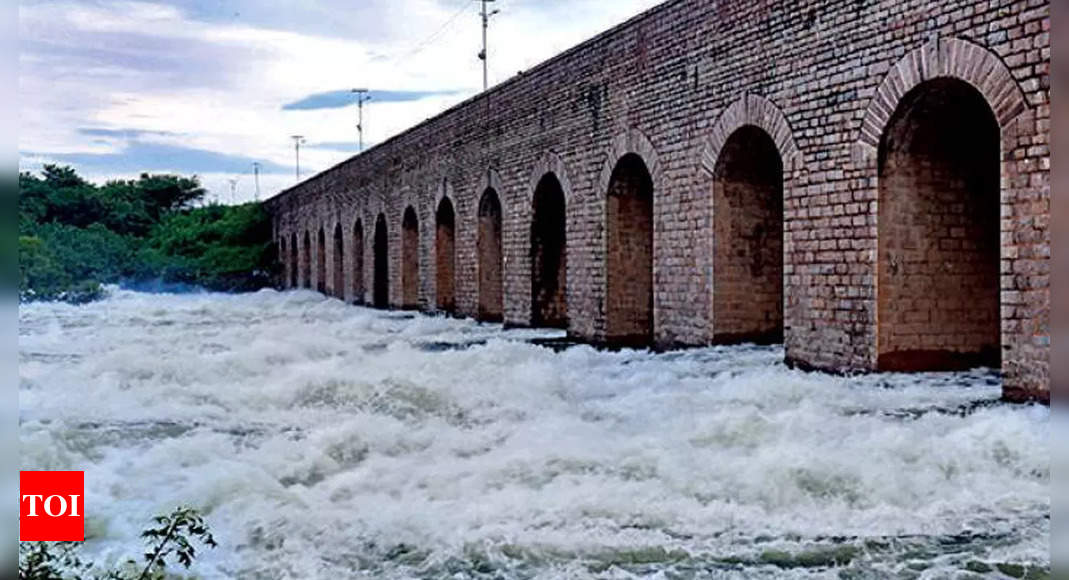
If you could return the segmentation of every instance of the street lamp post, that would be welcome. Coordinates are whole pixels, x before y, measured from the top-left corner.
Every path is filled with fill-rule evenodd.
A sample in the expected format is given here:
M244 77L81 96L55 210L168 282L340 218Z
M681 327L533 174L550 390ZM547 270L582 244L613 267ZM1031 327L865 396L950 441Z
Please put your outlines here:
M357 126L358 132L358 147L359 152L363 152L363 104L372 98L367 88L353 88L350 92L357 95L358 113L358 122Z
M295 148L295 153L296 163L295 170L297 182L301 181L300 180L300 159L299 157L300 145L305 142L305 138L300 135L294 135L290 137L294 140Z

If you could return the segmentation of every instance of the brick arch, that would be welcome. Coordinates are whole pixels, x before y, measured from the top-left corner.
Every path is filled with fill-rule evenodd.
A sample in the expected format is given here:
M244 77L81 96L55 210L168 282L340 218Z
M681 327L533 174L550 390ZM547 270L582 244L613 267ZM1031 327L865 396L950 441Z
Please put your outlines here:
M731 136L738 130L746 126L754 126L761 129L771 137L783 161L784 172L788 174L795 169L801 169L803 164L802 154L794 138L792 130L783 112L771 101L759 95L745 94L725 109L718 118L705 141L701 155L700 166L710 175L714 174L721 152Z
M456 309L456 234L457 214L456 205L451 196L442 194L436 203L433 214L434 235L435 303L437 310L448 313L454 313Z
M432 304L438 311L451 314L456 313L457 291L456 273L457 269L457 230L461 220L460 209L457 203L458 199L448 178L441 177L434 191L433 204L429 210L427 226L432 237L431 243L433 247L430 263L433 272L429 274L434 294ZM441 210L446 201L449 208L447 221L443 223Z
M455 211L457 199L452 185L448 179L443 177L440 181L435 190L434 202L431 210L436 212L443 199L448 198L453 205Z
M603 306L605 313L604 341L609 344L640 347L652 344L656 320L654 267L656 250L655 231L656 196L662 193L662 169L657 152L650 141L636 128L619 134L614 140L599 179L600 190L595 193L604 196L604 235L601 241L606 259Z
M1000 345L1005 342L1000 304L1005 297L999 275L1000 261L1006 257L1000 241L999 212L1010 200L1016 168L1011 153L1018 149L1017 128L1030 122L1032 111L1019 84L997 54L974 42L957 38L938 38L910 52L891 67L867 106L853 151L854 162L875 176L874 196L877 202L875 301L877 323L870 350L874 367L883 370L935 370L1000 364ZM941 126L937 133L928 132L922 140L931 159L920 165L901 158L902 143L912 143L902 124L909 123L912 131ZM918 103L928 103L937 90L956 95L951 108L918 124L915 114ZM970 288L968 304L937 301L947 291L941 287L960 283ZM944 234L944 225L958 231ZM968 161L956 159L968 152ZM909 280L924 280L923 287ZM923 261L910 257L923 254ZM915 320L928 321L922 327Z
M407 205L402 213L401 227L401 262L399 270L401 275L402 307L406 309L417 309L419 305L420 220L418 213L414 205Z
M937 38L912 51L892 66L869 103L863 119L855 153L866 159L875 159L884 130L901 101L910 91L929 80L948 77L964 81L973 86L985 98L1001 128L1005 128L1028 108L1025 96L1009 69L996 54L984 47L969 41L957 38Z
M501 190L491 185L479 190L475 221L477 225L476 237L477 291L477 318L482 321L502 322L504 313L504 279L505 257L503 249L505 209ZM493 183L493 179L487 179L487 183Z
M502 205L506 205L504 197L505 193L500 173L497 169L491 167L487 167L480 177L479 186L476 192L476 200L478 200L487 189L491 188L495 190L500 198ZM504 207L502 207L503 213L507 213Z
M332 230L330 243L332 243L331 262L332 295L337 298L343 300L345 299L345 241L344 228L341 220L334 221L334 226Z
M530 207L540 180L548 173L552 173L557 179L561 186L566 203L570 204L573 198L573 188L563 159L555 152L547 151L536 162L530 174L525 192L526 200L526 206Z
M618 134L613 140L599 174L598 187L595 191L595 195L607 196L612 175L618 162L629 154L634 154L642 159L652 179L654 190L656 192L660 191L661 175L662 170L657 151L647 137L639 130L634 127Z
M351 233L350 243L351 247L351 289L354 303L363 305L366 299L365 266L365 242L367 227L367 219L362 211L358 211L350 223Z

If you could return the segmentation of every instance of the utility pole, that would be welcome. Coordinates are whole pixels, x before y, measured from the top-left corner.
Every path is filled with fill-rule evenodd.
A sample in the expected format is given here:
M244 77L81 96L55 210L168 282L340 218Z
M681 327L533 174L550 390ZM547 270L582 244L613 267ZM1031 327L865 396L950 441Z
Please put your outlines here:
M478 57L483 63L483 82L484 92L488 87L488 71L487 32L490 17L500 13L496 9L488 13L487 10L487 4L497 0L481 0L482 9L481 13L482 25L482 49Z
M363 104L367 101L369 101L373 98L368 94L369 90L365 88L354 88L350 92L357 95L358 113L358 122L357 126L358 132L358 138L359 152L363 152Z
M290 137L294 140L295 146L296 168L296 176L297 182L300 182L300 171L299 156L300 146L305 140L304 136L298 135L294 135Z
M235 198L236 186L239 179L233 178L228 179L230 190L230 201L231 205L235 205Z
M259 173L261 165L259 162L253 162L254 175L255 183L255 200L259 202L260 196L260 190Z

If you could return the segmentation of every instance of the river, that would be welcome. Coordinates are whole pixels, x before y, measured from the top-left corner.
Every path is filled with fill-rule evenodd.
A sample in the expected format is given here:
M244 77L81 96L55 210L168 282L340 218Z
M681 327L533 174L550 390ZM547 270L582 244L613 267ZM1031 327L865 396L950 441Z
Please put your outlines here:
M560 334L349 306L310 292L160 295L114 290L108 299L84 306L32 304L19 307L19 408L22 469L85 470L86 553L105 563L140 554L138 534L152 515L185 503L202 509L221 547L200 554L192 570L203 578L635 578L639 577L938 578L966 570L1050 570L1050 461L1048 408L999 404L999 378L990 372L835 377L787 369L780 347L706 347L666 353L600 351L583 345L554 350L535 343Z

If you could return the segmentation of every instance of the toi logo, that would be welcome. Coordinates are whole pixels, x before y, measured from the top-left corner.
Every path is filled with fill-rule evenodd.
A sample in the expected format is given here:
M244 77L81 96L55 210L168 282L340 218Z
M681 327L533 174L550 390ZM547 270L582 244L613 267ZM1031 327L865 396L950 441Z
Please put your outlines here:
M20 476L20 541L84 541L84 472L76 471L57 472L37 471L21 471Z

